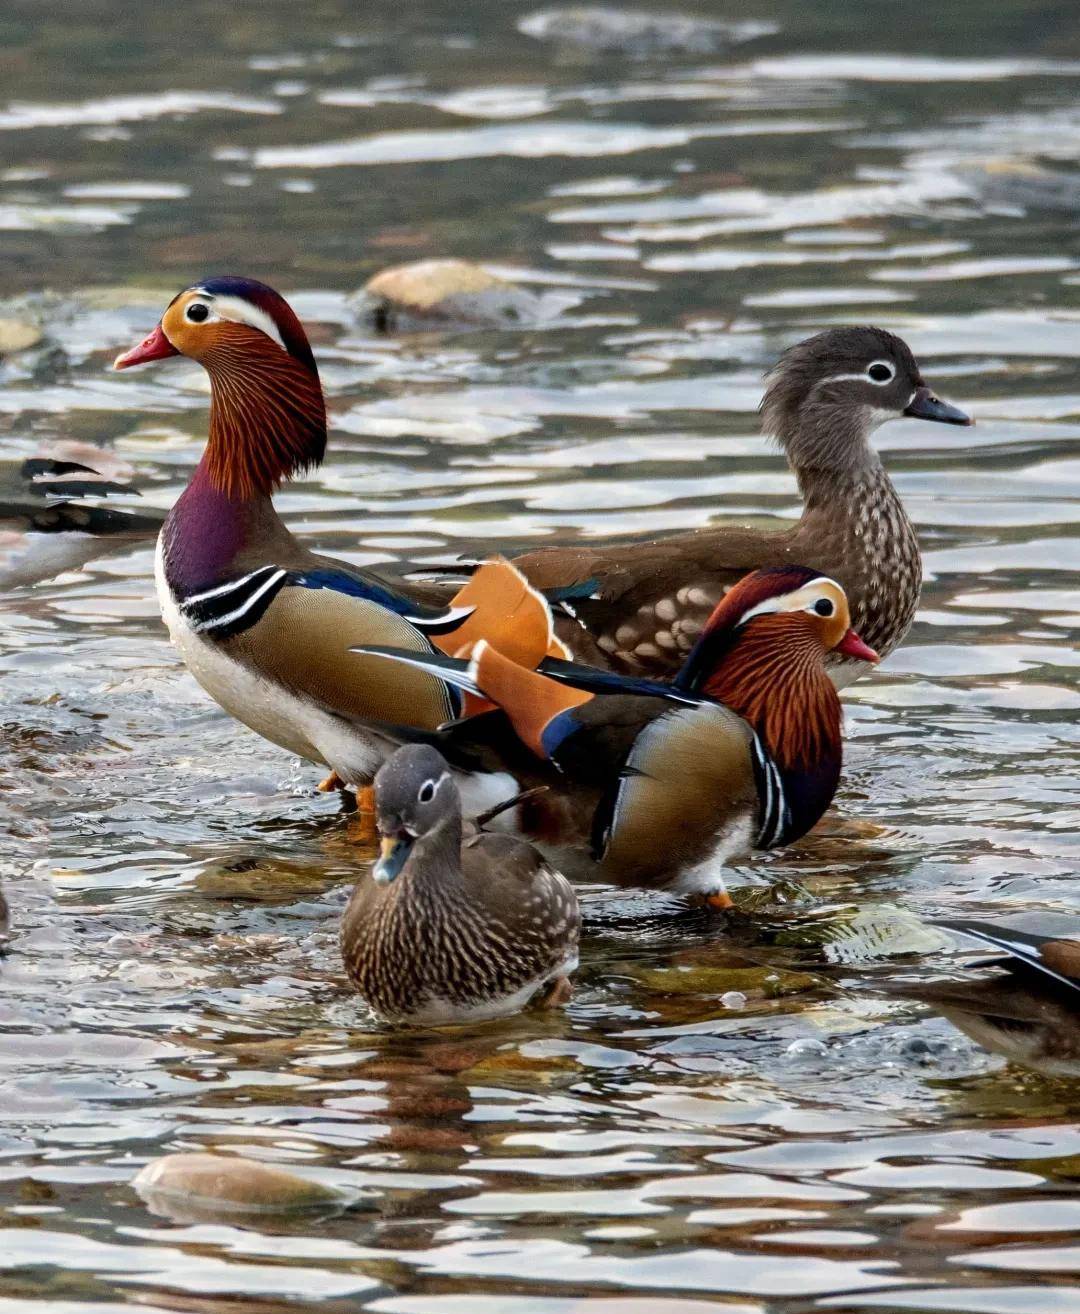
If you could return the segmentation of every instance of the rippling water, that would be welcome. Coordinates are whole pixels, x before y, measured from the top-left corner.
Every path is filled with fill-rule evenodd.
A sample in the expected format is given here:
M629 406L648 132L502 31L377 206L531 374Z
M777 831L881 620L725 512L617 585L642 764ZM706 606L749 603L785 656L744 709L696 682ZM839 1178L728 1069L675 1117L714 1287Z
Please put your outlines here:
M779 884L727 938L663 901L586 890L583 966L571 1008L462 1032L391 1035L370 1031L335 958L335 923L359 864L334 800L313 793L316 775L224 718L180 669L157 620L149 549L113 557L37 591L2 599L4 877L16 935L0 970L0 1314L26 1309L286 1310L313 1302L396 1314L755 1314L837 1309L1062 1314L1080 1309L1072 1277L1080 1264L1078 1088L1003 1065L916 1004L886 1000L873 982L941 949L919 917L1077 911L1077 496L1080 491L1080 32L1071 6L1031 0L984 5L949 0L917 23L909 8L767 0L698 7L708 19L750 24L730 46L708 26L619 35L537 17L529 3L206 3L140 8L95 0L0 5L0 297L36 293L45 345L0 363L0 427L9 456L60 436L107 444L134 466L147 503L168 507L198 458L207 415L204 378L183 363L119 378L105 372L112 354L151 326L167 296L207 271L249 272L280 285L312 328L333 415L331 460L279 501L306 542L359 561L438 559L467 546L682 528L730 516L779 527L799 511L792 479L755 430L760 375L785 345L828 323L873 320L905 335L943 392L976 414L975 430L894 422L878 441L920 530L928 572L922 612L905 648L849 695L850 759L838 805L820 832L740 876ZM566 295L564 313L537 331L376 337L351 310L347 294L389 262L444 254L483 259ZM144 1161L172 1148L239 1150L361 1191L355 1209L315 1222L153 1216L126 1185ZM822 949L856 904L864 907L858 954Z

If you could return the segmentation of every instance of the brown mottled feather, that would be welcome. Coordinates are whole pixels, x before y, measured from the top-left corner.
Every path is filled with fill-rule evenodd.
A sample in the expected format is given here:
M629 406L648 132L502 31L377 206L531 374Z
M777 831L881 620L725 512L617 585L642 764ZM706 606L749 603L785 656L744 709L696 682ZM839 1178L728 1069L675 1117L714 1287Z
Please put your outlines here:
M342 923L341 942L346 969L357 988L380 1014L392 1020L430 1020L424 1012L437 1000L457 1010L493 1005L534 983L537 989L558 975L575 956L581 918L572 888L529 844L510 836L481 833L462 842L459 821L418 839L403 872L391 885L379 887L368 875L358 880Z
M914 618L921 584L921 561L915 532L886 472L875 465L846 482L838 476L830 481L825 497L810 482L803 517L792 529L774 533L738 526L719 526L640 543L539 549L513 559L535 587L545 591L595 580L596 599L573 600L577 621L559 619L557 630L576 658L638 673L671 674L682 663L721 595L750 569L798 564L828 574L846 589L854 628L883 658L897 646ZM829 658L833 680L842 687L866 668L861 663Z

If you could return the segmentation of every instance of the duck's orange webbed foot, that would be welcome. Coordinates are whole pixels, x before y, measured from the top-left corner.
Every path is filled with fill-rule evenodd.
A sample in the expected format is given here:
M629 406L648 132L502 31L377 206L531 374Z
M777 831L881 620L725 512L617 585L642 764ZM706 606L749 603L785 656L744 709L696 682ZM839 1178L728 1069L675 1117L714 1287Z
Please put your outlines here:
M538 1006L547 1009L562 1007L569 1002L573 995L573 987L569 977L561 976L551 982L546 991L538 997Z
M374 786L369 785L356 788L356 812L349 818L348 833L350 839L359 843L372 843L377 839L378 831L376 821Z
M317 784L317 791L327 793L344 790L346 782L339 776L337 772L332 770L328 776Z
M727 911L735 907L734 901L726 891L722 891L706 896L704 900L705 906L711 910L716 911Z

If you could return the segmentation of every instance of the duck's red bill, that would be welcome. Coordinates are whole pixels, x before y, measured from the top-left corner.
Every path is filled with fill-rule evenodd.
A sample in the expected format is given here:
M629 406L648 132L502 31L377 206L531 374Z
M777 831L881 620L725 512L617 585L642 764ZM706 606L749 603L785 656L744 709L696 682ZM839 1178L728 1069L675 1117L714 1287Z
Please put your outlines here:
M880 661L879 654L863 641L854 630L849 628L844 636L834 651L846 657L876 664Z
M118 370L180 354L167 338L160 323L141 343L115 358L113 368Z

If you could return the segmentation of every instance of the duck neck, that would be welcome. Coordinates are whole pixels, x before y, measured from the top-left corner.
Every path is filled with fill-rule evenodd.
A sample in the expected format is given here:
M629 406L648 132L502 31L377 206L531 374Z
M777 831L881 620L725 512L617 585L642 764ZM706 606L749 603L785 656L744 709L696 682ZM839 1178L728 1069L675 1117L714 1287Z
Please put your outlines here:
M318 465L324 456L326 440L325 404L317 368L282 350L271 340L259 334L261 340L245 341L240 351L227 341L202 360L211 378L210 437L200 466L212 488L230 498L245 501L270 498L277 487L298 471Z
M321 462L326 442L325 406L317 370L270 342L245 342L243 352L221 347L203 361L212 381L208 445L187 487L166 520L161 539L166 575L174 592L183 595L211 585L234 570L236 561L254 541L276 542L288 536L271 502L274 489L292 474Z
M400 884L399 899L442 907L463 888L461 860L462 824L460 812L450 812L431 830L417 839L398 880Z
M882 417L871 408L805 403L798 411L785 417L778 427L776 436L796 477L805 502L830 499L835 513L836 486L857 484L884 472L879 458L870 441L871 434Z
M836 689L825 670L820 642L794 625L788 626L782 642L778 642L779 621L771 625L749 625L703 685L703 692L730 708L750 724L781 775L792 820L784 842L797 838L816 823L830 802L838 783L842 760L841 709Z

